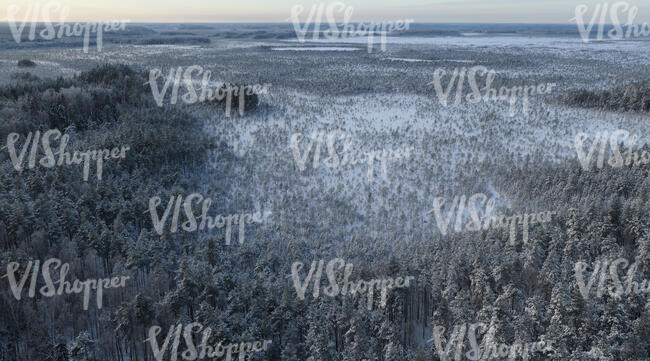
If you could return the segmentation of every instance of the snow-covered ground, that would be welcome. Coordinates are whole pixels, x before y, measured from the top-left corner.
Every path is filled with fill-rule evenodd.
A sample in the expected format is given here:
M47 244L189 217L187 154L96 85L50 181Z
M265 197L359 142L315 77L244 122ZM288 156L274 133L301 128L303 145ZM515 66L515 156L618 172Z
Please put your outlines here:
M276 48L272 48L271 50L278 51L354 51L361 50L360 48L344 47L280 47Z

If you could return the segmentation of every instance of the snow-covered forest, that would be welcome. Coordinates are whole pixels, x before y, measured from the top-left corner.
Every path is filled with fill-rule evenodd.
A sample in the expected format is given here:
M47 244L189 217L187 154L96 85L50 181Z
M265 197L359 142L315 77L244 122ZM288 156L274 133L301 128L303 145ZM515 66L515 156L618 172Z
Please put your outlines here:
M648 165L582 168L575 144L577 134L595 135L622 129L639 137L633 151L648 155L650 42L643 39L584 44L576 33L567 37L560 29L514 28L515 35L462 35L477 30L465 25L429 29L413 24L414 35L389 38L386 52L367 53L366 44L355 38L299 44L286 39L287 26L137 25L123 34L107 35L103 51L84 53L73 40L61 46L12 44L5 28L0 36L0 361L132 361L222 359L291 361L430 361L487 359L629 361L650 360L650 169ZM213 71L214 83L271 84L242 115L211 102L159 104L153 96L150 71L196 65ZM435 69L446 69L444 87L456 68L478 65L495 70L494 88L556 83L554 91L531 96L528 111L510 114L508 101L440 103L433 82ZM374 161L374 177L368 177L368 164L327 167L327 156L408 148L408 157L388 162L384 177L380 159ZM346 295L331 287L378 279L373 295ZM492 345L528 348L513 357L486 352ZM527 226L472 226L494 216ZM591 138L583 146L596 162L602 149ZM56 293L48 284L58 285L64 267L71 286ZM207 345L230 345L219 357L205 353ZM43 271L46 260L60 259L60 269ZM328 144L328 134L343 134L346 140ZM605 144L604 162L617 144ZM58 154L65 139L69 160ZM440 219L447 221L450 232L440 232ZM304 157L302 170L293 151ZM180 342L172 351L176 329ZM293 134L305 135L294 145ZM382 293L389 280L395 287ZM305 290L295 287L308 279ZM17 66L24 59L34 65Z

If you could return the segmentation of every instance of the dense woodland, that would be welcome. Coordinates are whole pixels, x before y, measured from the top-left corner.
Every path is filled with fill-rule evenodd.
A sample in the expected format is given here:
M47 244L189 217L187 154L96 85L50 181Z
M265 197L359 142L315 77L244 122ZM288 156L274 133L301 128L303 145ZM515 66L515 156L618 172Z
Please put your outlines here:
M564 102L570 105L588 108L595 108L607 110L626 111L633 111L650 112L650 80L640 82L636 82L609 90L591 91L583 89L572 91L567 94L563 97Z
M522 203L532 198L558 213L549 224L531 229L530 244L510 245L505 231L497 230L424 238L412 233L407 243L374 238L361 228L342 240L304 223L287 229L278 221L270 228L251 231L246 243L226 246L222 234L182 233L156 235L147 208L151 196L188 195L204 187L227 208L233 203L227 178L241 160L217 137L206 137L202 123L183 107L157 107L146 85L146 75L125 66L103 66L70 79L41 80L27 73L16 74L11 83L0 89L0 140L15 132L22 134L56 128L71 135L70 149L101 149L130 145L131 150L123 161L105 163L103 179L83 180L79 166L14 170L6 148L0 154L0 266L3 275L8 263L56 257L71 264L69 279L131 275L126 288L105 291L103 308L84 311L79 295L14 299L6 278L0 279L0 360L84 360L149 361L155 359L145 339L152 324L167 330L172 324L198 322L212 328L214 341L273 340L268 353L253 353L250 360L317 361L406 360L441 360L430 339L433 326L443 326L450 330L457 324L483 322L496 329L495 339L510 344L546 340L555 345L552 353L534 355L530 360L650 360L650 294L583 299L574 280L574 266L579 260L591 265L598 260L624 258L638 263L637 281L650 278L650 180L648 167L583 171L576 161L559 164L492 165L508 176L498 187L510 189ZM386 309L366 310L364 298L328 297L298 299L290 277L292 263L340 257L355 265L355 274L364 279L412 275L418 278L414 286L391 292ZM209 150L218 154L219 170L208 187L198 169L204 167Z

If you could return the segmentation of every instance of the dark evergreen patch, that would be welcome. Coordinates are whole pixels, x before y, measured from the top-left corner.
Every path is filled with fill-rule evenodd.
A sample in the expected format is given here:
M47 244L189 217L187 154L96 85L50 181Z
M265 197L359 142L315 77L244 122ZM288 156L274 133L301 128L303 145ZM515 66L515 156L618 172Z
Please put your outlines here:
M597 91L592 91L583 89L571 91L564 95L562 99L568 105L586 108L595 108L604 110L621 111L627 111L650 112L650 81L644 81L626 85L609 90Z
M22 59L17 62L17 66L20 67L35 67L37 64L34 62L30 60L26 59Z

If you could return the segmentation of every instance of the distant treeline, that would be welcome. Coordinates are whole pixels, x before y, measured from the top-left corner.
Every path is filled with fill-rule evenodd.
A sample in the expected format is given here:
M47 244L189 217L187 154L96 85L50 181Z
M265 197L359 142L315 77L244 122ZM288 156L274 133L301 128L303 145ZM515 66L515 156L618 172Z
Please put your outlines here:
M180 31L180 32L169 31L157 32L147 27L128 24L124 30L102 33L103 44L159 45L177 45L188 44L193 45L210 43L210 38L204 35L199 36L192 33ZM84 43L83 36L66 36L60 39L46 40L37 36L32 40L29 39L29 32L25 31L22 35L20 43L16 42L12 34L11 29L7 24L0 24L0 49L44 48L61 47L65 48L78 47L82 47ZM46 28L41 24L37 24L35 32L37 35ZM94 47L96 44L95 38L91 37L89 44ZM32 24L26 24L27 28Z

